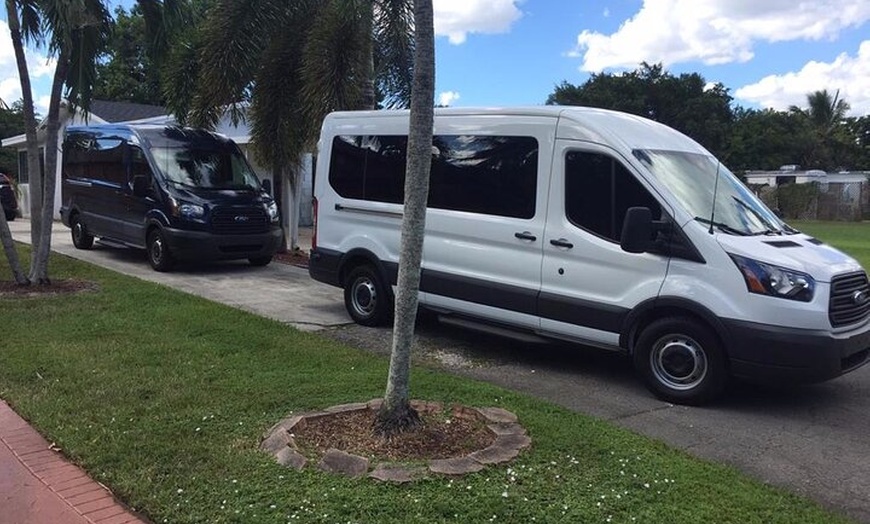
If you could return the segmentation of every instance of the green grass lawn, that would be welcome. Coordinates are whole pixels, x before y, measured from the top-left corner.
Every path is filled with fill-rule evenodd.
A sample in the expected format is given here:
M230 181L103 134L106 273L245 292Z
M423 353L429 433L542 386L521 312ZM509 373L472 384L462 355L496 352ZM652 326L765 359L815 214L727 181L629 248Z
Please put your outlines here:
M870 269L870 222L828 222L806 221L796 221L789 223L803 232L814 236L848 253L859 261L865 269Z
M417 367L412 374L413 397L478 406L502 406L516 413L534 441L532 447L511 463L460 478L436 477L409 485L387 485L368 479L351 480L308 470L298 472L280 467L257 449L261 434L286 414L377 397L383 393L389 363L384 359L244 312L54 254L51 267L52 278L78 278L96 282L100 290L72 296L0 298L3 331L0 355L0 395L70 457L125 501L157 523L227 522L248 523L320 522L491 522L815 523L846 522L804 499L752 480L730 468L697 460L662 444L583 415L495 386ZM0 279L11 278L4 258L0 263Z

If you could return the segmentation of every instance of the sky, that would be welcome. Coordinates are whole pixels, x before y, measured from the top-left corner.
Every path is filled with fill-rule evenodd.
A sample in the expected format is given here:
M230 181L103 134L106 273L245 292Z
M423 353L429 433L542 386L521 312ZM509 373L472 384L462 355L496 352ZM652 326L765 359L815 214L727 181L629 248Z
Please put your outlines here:
M806 106L806 93L823 89L836 92L851 105L851 116L870 115L870 0L434 0L436 37L436 103L455 107L541 105L563 80L579 86L595 73L618 73L635 69L641 62L662 63L673 74L699 72L710 84L723 83L739 106L785 110L791 105ZM9 102L20 99L20 87L4 11L0 26L0 98ZM46 112L53 63L39 50L28 50L38 112ZM134 0L110 0L109 4L130 6Z

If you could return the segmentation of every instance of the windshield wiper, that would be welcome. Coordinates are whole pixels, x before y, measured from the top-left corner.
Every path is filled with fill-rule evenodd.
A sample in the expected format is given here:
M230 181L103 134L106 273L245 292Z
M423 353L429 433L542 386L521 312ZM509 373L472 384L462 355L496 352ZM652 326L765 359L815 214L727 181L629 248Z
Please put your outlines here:
M693 218L702 223L706 224L711 225L726 233L739 236L749 236L749 233L737 229L727 224L721 222L715 221L711 221L710 219L697 216Z
M782 231L774 225L757 210L736 196L732 195L732 197L735 201L759 220L765 228L765 230L752 234L757 235L781 235Z

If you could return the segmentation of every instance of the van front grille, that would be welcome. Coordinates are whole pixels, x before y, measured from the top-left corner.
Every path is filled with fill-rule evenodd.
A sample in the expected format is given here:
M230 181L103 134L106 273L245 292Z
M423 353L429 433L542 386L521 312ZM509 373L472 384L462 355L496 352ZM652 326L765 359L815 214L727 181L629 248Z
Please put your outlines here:
M860 272L837 276L832 279L829 312L829 316L832 326L837 327L859 322L867 318L870 313L870 287L866 273Z
M254 234L268 232L269 220L263 207L259 206L250 206L240 207L222 206L214 209L211 214L211 225L214 232L221 234Z

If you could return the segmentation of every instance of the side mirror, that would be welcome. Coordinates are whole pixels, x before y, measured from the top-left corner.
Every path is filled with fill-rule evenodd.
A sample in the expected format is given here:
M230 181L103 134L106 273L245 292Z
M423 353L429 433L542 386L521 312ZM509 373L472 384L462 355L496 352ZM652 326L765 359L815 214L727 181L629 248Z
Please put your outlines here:
M266 179L262 181L262 187L264 191L271 195L272 193L272 184L271 179Z
M651 210L646 207L632 207L627 210L625 217L621 234L620 246L625 251L631 253L643 253L648 251L651 245L653 229L653 223Z
M132 186L133 195L139 197L144 197L148 195L150 190L150 177L143 175L135 175L133 178L133 188Z

